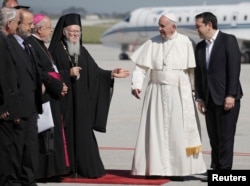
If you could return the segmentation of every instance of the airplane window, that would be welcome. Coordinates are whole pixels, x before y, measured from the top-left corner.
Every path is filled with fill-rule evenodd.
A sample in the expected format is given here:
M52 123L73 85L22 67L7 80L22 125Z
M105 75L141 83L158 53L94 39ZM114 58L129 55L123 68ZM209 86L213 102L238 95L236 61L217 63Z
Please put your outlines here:
M127 15L124 19L125 22L129 22L130 20L131 15L129 15L131 14Z
M159 14L162 14L163 10L159 10L154 13L161 15Z
M246 21L248 17L247 16L246 14L244 17L245 22Z
M187 17L187 22L189 22L189 17Z
M224 16L223 19L223 21L226 21L226 16Z
M233 20L236 20L236 16L233 16Z
M179 17L179 21L180 23L182 19L180 18L182 17Z

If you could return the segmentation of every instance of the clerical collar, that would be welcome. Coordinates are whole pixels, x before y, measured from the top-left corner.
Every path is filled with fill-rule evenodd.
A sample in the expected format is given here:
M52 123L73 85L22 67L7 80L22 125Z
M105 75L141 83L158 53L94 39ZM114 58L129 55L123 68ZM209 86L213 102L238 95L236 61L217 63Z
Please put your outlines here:
M38 36L39 35L34 34L32 34L32 36L41 41L43 40Z

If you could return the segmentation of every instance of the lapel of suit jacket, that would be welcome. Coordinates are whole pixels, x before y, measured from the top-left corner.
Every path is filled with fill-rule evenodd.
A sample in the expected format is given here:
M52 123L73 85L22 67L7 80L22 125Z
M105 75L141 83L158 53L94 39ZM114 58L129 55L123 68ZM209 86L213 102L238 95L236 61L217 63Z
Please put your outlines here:
M16 63L20 63L24 65L25 65L26 68L30 75L34 78L34 70L32 70L32 65L28 63L32 62L32 60L28 58L30 58L30 57L26 52L20 45L14 37L15 36L11 36L10 38L10 42L11 48L10 50L12 54L13 58L16 62Z
M206 56L206 43L204 39L201 44L202 44L201 47L201 48L200 52L201 50L200 58L202 59L200 59L202 63L203 69L207 69Z

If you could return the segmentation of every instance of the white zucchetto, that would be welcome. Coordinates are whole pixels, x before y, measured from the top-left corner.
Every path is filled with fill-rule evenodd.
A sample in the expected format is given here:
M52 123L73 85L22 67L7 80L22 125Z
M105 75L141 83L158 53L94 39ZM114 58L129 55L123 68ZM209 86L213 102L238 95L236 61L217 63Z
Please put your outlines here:
M175 23L177 23L177 19L175 15L172 13L168 13L163 15L164 16L170 20L171 21Z

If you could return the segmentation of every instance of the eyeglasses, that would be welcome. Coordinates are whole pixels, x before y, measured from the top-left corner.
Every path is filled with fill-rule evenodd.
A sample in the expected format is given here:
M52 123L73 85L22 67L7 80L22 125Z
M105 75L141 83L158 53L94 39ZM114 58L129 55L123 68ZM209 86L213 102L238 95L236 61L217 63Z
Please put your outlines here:
M52 26L42 26L42 28L47 28L51 30L54 29Z
M34 23L33 22L29 23L27 23L21 22L23 23L19 23L22 24L30 26L34 26Z

